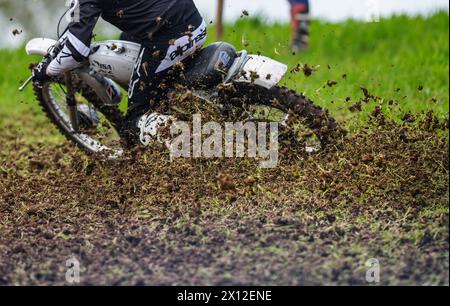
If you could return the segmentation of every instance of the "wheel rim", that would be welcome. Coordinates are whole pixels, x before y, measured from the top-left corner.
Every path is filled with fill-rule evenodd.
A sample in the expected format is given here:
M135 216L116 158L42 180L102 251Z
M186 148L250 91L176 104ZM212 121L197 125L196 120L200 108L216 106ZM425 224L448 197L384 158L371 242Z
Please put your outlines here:
M96 111L100 118L98 124L88 128L83 127L79 132L75 132L72 126L69 115L69 111L66 104L66 93L65 86L55 82L45 83L42 90L44 98L53 116L57 119L60 126L69 134L73 137L76 142L82 146L88 151L107 159L116 159L123 156L124 151L120 141L120 137L113 126L100 111ZM91 108L95 110L95 107L77 91L76 96L77 103L87 104Z

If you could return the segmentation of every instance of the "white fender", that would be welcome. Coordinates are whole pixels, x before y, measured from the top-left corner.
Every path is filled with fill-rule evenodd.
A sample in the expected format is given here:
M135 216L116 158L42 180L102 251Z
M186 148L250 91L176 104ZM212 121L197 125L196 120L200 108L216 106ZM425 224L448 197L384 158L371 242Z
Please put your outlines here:
M31 40L27 43L25 48L28 55L38 55L45 56L47 53L50 47L51 47L57 43L57 41L52 39L46 38L36 38Z
M252 82L257 85L265 88L270 89L279 83L286 73L288 69L287 65L284 64L267 57L263 56L255 55L248 55L248 59L243 68L243 70L246 73L235 81L240 82L244 82L248 83ZM251 74L255 74L256 78L252 80Z

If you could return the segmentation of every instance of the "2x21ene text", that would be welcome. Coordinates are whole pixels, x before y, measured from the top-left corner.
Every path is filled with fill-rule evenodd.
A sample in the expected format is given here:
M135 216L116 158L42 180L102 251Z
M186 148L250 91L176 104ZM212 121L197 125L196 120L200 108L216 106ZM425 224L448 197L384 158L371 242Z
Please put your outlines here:
M184 290L184 292L179 292L177 298L178 301L199 301L203 302L207 304L211 301L215 300L226 301L272 301L272 291L262 291L254 290L246 291L248 290L240 291L221 291L220 295L213 295L213 293L201 292L189 292L188 290Z

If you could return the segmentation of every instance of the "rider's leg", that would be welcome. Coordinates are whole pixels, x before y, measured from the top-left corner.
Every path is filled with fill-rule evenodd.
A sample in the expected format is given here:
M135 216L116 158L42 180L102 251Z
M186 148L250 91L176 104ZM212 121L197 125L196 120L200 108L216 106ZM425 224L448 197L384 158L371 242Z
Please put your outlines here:
M156 114L152 114L152 110L160 101L166 97L167 90L173 83L174 77L171 76L172 68L175 64L182 61L191 55L202 46L206 39L206 23L200 18L196 23L186 24L175 27L171 27L171 33L165 31L161 31L162 34L153 36L151 40L144 42L141 49L130 84L129 93L129 102L124 134L131 143L138 143L142 145L148 145L149 141L152 137L156 138L155 132L157 129L154 125L161 125L164 120L168 120L167 116Z
M132 78L130 82L128 95L129 95L127 116L126 115L123 133L129 144L136 144L140 142L140 131L139 122L140 118L156 106L158 102L162 100L165 93L164 89L161 85L164 81L164 77L167 72L156 73L156 67L158 67L162 60L158 55L153 52L164 54L168 51L168 45L161 45L153 47L148 45L142 45L139 57L136 63Z
M308 48L309 42L309 0L289 0L291 7L291 15L292 37L292 46L293 51L300 51Z

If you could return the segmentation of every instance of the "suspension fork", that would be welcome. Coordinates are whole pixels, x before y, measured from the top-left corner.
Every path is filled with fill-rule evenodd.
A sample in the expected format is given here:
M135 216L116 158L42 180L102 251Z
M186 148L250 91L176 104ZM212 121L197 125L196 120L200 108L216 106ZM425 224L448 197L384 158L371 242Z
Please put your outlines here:
M75 98L75 85L74 87L72 72L69 71L64 74L65 81L67 90L66 97L66 103L69 111L69 115L72 126L74 133L78 133L79 129L78 115L77 108L77 102Z

